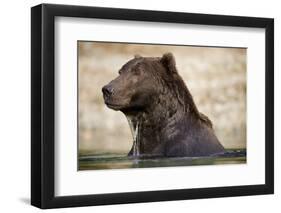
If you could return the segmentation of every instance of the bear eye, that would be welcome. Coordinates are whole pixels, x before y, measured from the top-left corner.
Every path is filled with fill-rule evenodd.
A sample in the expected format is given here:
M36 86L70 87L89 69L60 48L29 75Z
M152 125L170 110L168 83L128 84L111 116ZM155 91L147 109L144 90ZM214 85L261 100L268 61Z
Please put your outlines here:
M141 72L141 70L139 69L134 69L133 72L135 75L139 75Z

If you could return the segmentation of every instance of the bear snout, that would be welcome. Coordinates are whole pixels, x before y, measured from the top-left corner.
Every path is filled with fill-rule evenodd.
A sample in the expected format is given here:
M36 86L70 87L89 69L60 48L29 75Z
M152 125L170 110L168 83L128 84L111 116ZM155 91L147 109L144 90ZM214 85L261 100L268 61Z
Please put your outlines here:
M112 85L108 84L106 85L102 88L102 91L105 98L109 98L113 93L113 89Z

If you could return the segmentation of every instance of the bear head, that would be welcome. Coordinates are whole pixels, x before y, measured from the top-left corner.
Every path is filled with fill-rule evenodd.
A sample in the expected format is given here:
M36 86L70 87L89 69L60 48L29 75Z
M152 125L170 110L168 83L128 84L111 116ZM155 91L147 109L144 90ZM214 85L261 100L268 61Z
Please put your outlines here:
M103 95L105 103L108 107L114 110L129 111L134 111L143 110L150 106L164 91L165 93L165 88L175 77L172 76L178 76L178 74L175 65L175 61L173 56L171 53L167 53L160 57L142 57L139 55L137 55L132 59L122 66L118 73L120 73L118 77L114 79L102 88Z

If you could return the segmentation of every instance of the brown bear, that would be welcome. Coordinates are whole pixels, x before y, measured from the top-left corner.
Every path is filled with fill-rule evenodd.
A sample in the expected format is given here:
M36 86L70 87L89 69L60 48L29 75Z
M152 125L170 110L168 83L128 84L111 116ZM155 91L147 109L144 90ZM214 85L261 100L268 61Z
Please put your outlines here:
M138 55L133 59L127 62L119 71L119 76L106 85L102 88L105 104L110 108L114 110L119 110L125 114L129 122L133 136L133 145L128 155L135 157L149 157L153 156L166 157L180 157L185 156L189 157L202 156L208 156L223 153L225 148L220 144L212 128L212 124L208 117L199 112L194 102L193 98L176 68L174 56L170 53L166 53L161 57L142 57Z

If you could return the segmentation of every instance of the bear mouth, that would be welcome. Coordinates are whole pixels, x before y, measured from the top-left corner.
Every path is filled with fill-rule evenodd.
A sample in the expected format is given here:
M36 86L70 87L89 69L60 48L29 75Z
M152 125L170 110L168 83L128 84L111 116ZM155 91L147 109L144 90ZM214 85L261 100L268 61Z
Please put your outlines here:
M144 110L144 108L139 106L132 106L125 104L117 104L107 101L105 101L105 105L109 108L116 111L121 111L126 114L132 114L139 113L139 112Z
M119 110L123 108L123 106L119 104L109 103L111 102L105 102L105 104L106 104L108 108L116 110Z

